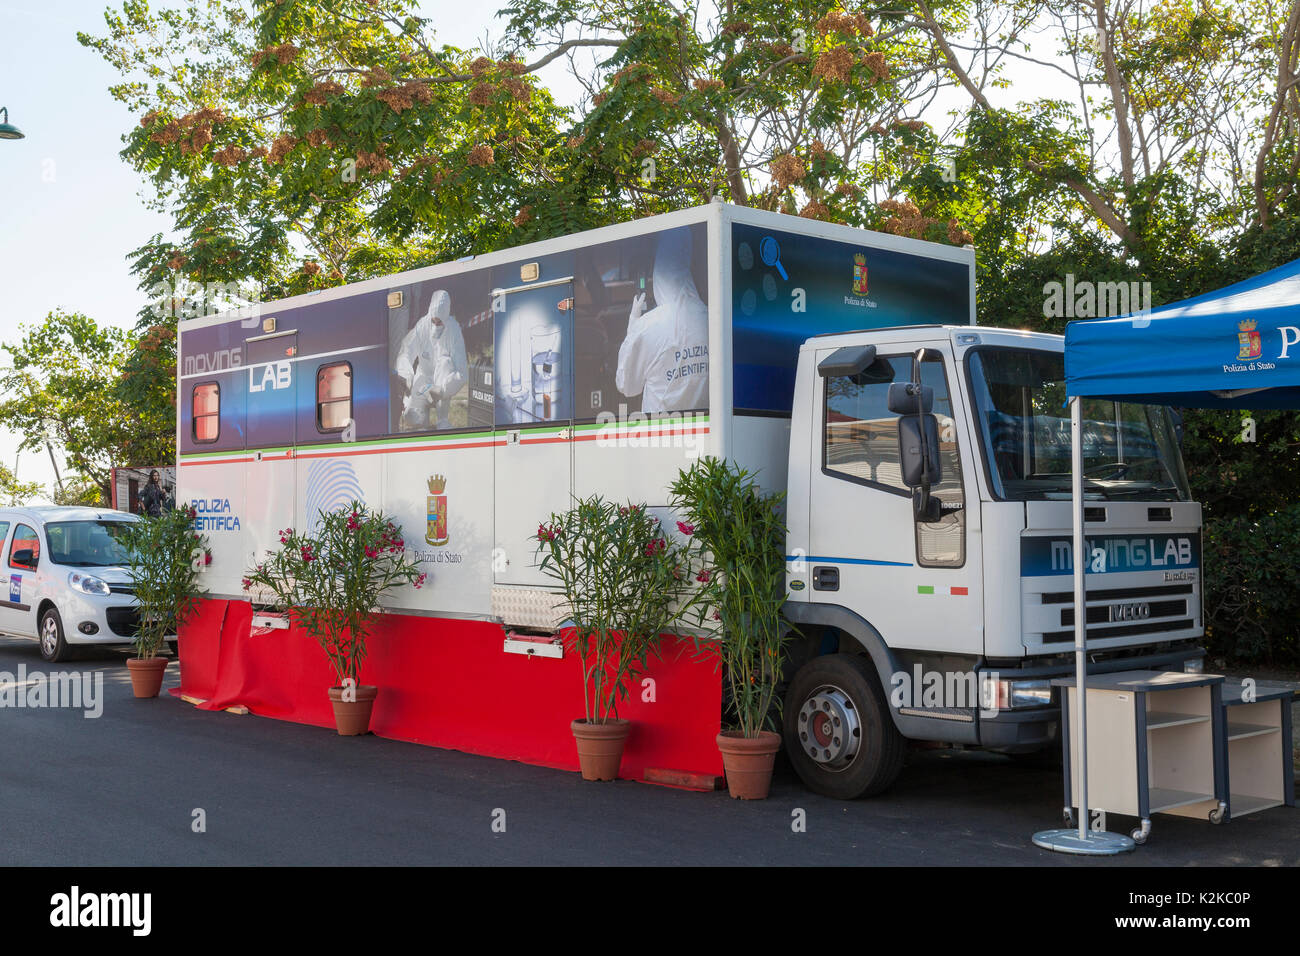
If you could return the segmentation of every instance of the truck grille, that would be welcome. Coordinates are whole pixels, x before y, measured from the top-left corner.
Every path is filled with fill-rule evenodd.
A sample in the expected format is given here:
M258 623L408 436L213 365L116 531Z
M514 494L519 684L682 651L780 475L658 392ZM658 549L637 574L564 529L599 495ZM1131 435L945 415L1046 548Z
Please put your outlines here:
M1086 612L1088 640L1145 636L1191 629L1196 626L1195 619L1198 611L1195 587L1188 582L1159 586L1150 586L1089 589L1087 593L1088 605ZM1074 594L1070 591L1043 592L1040 596L1040 607L1057 606L1060 611L1052 613L1061 630L1049 627L1040 635L1043 645L1072 644L1074 639L1075 610L1073 604Z

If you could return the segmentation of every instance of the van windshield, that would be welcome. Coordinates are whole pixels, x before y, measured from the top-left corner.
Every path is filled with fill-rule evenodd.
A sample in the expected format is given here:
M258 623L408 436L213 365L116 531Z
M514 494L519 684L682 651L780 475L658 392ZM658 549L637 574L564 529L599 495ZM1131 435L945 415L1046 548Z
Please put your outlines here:
M975 349L967 357L978 423L996 496L1005 500L1069 499L1071 492L1071 424L1066 395L1063 353L1005 349ZM1094 498L1140 500L1191 500L1171 413L1167 407L1091 399L1084 399L1082 439L1086 496Z
M121 566L129 561L129 555L124 543L124 535L132 522L112 520L76 520L78 521L50 522L45 528L51 559L54 563L85 567Z

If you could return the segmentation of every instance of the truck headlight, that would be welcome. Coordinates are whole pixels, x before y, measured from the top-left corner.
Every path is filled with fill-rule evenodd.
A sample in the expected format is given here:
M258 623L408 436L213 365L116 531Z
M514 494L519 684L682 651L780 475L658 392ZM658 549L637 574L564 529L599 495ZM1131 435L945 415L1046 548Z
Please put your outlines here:
M109 585L104 581L94 576L72 571L68 578L69 585L75 589L91 594L105 596L111 593Z
M1051 705L1052 701L1052 689L1050 679L1017 681L1009 680L998 680L998 709L1010 709Z

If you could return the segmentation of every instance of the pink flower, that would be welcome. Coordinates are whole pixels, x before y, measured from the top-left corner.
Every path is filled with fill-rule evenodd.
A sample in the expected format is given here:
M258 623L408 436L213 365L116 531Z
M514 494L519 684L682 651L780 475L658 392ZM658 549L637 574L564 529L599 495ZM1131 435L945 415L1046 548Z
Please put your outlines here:
M250 589L252 585L252 580L246 577L242 579L242 588L246 591Z
M646 556L652 556L658 553L663 552L666 548L666 540L662 539L654 539L648 542L645 549Z
M365 553L368 558L375 558L378 554L377 550L372 547L367 546L365 549Z
M205 552L205 565L211 565L213 558L211 552Z
M304 545L301 549L301 557L304 562L309 562L315 559L314 553L309 545Z
M699 572L696 576L696 581L703 583L708 583L711 579L711 571L704 569Z
M694 525L683 522L679 520L677 523L678 530L684 535L689 536L693 535L695 529Z
M421 572L417 578L414 583L415 588L419 590L427 578L427 573Z

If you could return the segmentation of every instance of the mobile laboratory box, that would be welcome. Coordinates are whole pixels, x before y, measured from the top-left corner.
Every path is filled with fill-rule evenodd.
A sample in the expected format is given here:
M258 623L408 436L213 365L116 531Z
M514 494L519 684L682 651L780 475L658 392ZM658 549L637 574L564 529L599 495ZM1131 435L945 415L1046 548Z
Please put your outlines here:
M395 517L430 576L424 590L403 589L371 642L365 681L382 687L371 726L381 735L557 767L577 767L567 722L582 712L579 665L556 648L510 640L505 632L543 632L559 623L548 581L533 565L537 524L589 493L663 507L676 472L699 454L723 455L758 473L766 486L788 492L791 615L802 627L786 709L787 745L803 778L822 792L856 795L888 784L902 737L1027 750L1053 743L1060 705L1039 688L1069 669L1059 574L1068 574L1069 508L1047 466L1059 443L1059 414L1041 400L1060 364L1060 338L971 328L974 322L974 251L717 203L182 323L178 354L178 500L193 502L214 551L202 613L181 634L182 692L212 708L241 703L262 714L329 726L327 664L310 638L257 628L240 578L277 541L278 528L309 525L318 513L359 498ZM1118 559L1099 610L1171 587L1179 592L1100 641L1101 653L1152 667L1183 659L1200 631L1198 510L1176 481L1182 471L1161 410L1098 422L1097 457L1141 450L1155 464L1135 470L1108 526L1124 556L1171 541L1184 578L1167 585L1151 565ZM722 711L720 675L676 641L653 667L654 693L633 695L620 712L635 721L621 773L638 778L651 768L714 775L722 766L713 742ZM934 388L945 469L937 521L918 521L899 467L898 417L886 407L887 385L916 375ZM1005 707L996 720L983 718L975 700L936 705L918 692L873 709L901 673L989 671L990 663L1015 672L999 684ZM1150 519L1145 498L1160 500L1163 515ZM1151 467L1174 477L1147 481Z

